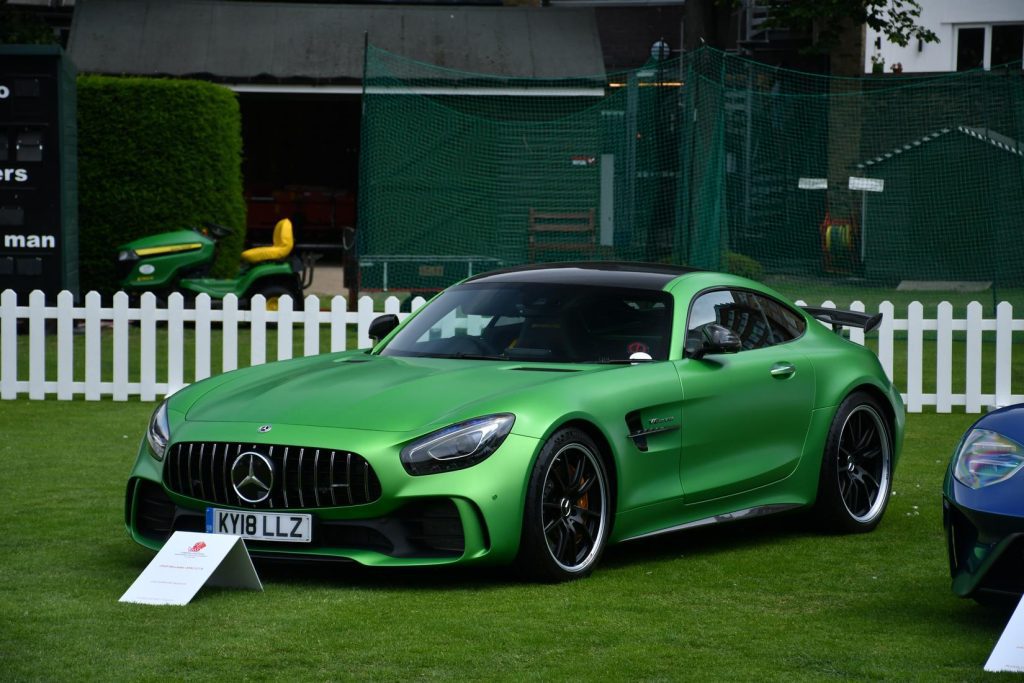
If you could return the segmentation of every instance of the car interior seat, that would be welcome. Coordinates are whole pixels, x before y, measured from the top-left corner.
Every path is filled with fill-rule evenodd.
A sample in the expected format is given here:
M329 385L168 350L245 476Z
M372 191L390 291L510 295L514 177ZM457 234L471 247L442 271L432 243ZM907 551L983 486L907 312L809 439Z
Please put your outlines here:
M561 316L537 316L526 319L521 328L519 337L512 345L517 351L534 350L558 360L565 360L571 357L570 348L566 335Z

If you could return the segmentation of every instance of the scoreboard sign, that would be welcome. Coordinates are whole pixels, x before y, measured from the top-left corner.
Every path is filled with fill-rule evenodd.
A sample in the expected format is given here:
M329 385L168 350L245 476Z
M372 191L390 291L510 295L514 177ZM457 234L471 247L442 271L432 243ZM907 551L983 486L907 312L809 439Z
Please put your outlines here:
M75 74L69 60L58 46L0 45L0 291L13 288L21 297L36 289L46 292L48 301L53 301L60 290L67 289L78 295L77 164L75 102Z

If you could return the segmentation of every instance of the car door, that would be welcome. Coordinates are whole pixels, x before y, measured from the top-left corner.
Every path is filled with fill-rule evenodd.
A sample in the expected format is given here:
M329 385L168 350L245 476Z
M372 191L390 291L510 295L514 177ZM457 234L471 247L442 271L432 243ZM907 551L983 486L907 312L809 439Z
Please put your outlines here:
M683 398L681 428L681 483L687 504L737 494L778 481L792 472L800 459L813 405L815 384L812 363L798 352L796 341L804 333L804 318L780 302L755 292L734 288L706 290L693 298L687 319L687 337L699 334L702 326L712 323L725 326L739 337L743 348L735 353L710 353L700 358L690 357L677 361Z

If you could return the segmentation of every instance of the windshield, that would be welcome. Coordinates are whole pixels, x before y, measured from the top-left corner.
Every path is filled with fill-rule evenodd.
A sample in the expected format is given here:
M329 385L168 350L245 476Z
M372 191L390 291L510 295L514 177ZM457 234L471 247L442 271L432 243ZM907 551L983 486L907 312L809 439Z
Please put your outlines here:
M513 283L471 283L447 290L435 299L389 342L381 355L578 363L597 362L626 362L634 352L648 354L654 361L667 359L671 328L672 298L667 292L592 286Z

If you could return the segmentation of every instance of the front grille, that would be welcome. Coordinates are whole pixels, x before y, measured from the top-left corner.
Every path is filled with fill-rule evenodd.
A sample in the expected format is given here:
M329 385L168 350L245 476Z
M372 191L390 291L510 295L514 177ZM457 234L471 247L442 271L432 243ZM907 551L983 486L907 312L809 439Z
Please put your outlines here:
M259 509L319 508L361 505L376 501L381 495L381 484L371 465L360 455L345 451L295 446L209 442L187 442L173 445L169 450L164 470L164 484L170 491L206 502ZM231 470L238 456L248 452L256 452L270 460L273 468L273 481L268 499L252 504L242 499L234 489L231 478Z

